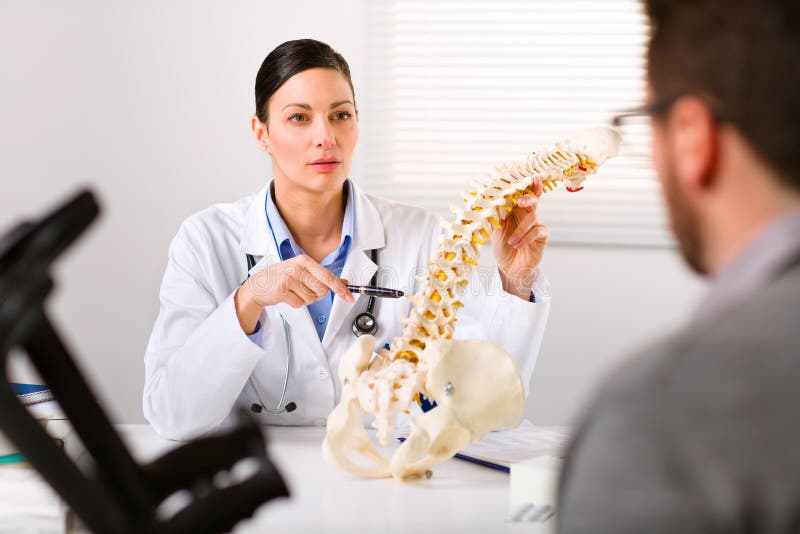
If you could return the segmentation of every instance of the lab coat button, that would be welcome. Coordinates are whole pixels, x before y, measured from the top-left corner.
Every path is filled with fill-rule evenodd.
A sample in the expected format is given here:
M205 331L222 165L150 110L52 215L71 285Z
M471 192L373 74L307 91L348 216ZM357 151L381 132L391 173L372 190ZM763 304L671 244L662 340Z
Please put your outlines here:
M324 368L320 368L318 372L319 376L321 380L325 380L329 377L328 373Z

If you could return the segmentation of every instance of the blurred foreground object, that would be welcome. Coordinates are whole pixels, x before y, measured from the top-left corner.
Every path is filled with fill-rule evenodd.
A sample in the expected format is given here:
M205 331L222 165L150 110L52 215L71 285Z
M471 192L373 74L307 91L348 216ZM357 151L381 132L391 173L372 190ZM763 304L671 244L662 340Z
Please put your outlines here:
M207 437L184 445L145 465L137 464L121 441L44 311L44 303L53 286L50 274L51 265L97 216L99 209L92 193L83 191L36 223L22 223L0 238L0 429L91 531L122 533L149 532L218 532L230 530L237 522L248 517L266 500L289 495L283 480L267 456L264 437L259 425L243 412L236 427L225 434ZM82 443L91 462L88 466L77 466L17 399L8 381L7 368L10 350L16 348L23 350L53 393ZM177 492L191 495L188 504L169 517L164 517L161 503ZM248 474L240 476L228 475L235 464Z

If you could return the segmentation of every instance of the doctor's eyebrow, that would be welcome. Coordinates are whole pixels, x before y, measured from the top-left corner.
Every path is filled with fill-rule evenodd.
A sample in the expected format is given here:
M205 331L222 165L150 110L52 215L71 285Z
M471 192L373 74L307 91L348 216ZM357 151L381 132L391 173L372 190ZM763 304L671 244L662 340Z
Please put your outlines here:
M312 109L311 105L304 103L290 103L285 106L281 109L284 110L289 107L299 107L308 110ZM351 100L343 100L334 102L330 105L330 109L333 109L342 105L347 104L354 105Z
M354 106L353 102L350 100L343 100L332 103L329 108L332 109L340 106L344 104L349 104Z

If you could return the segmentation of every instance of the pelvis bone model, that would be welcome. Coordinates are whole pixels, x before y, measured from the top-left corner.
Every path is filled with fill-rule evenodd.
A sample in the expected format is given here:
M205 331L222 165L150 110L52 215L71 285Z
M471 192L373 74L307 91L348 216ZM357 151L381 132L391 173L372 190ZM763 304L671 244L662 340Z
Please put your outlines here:
M339 368L342 391L341 401L328 417L323 452L326 461L354 474L366 477L389 477L402 478L424 474L434 465L448 459L469 443L480 441L489 431L517 426L523 415L524 386L516 365L504 350L486 341L452 339L460 300L479 257L480 249L522 195L532 192L534 178L541 177L545 193L551 191L563 181L568 191L579 191L587 176L596 172L597 167L616 154L619 143L619 134L608 128L594 128L544 150L537 151L526 159L500 165L477 181L464 198L463 206L453 209L455 216L446 228L419 292L410 297L412 308L401 337L396 338L389 349L374 353L375 341L372 336L361 336L342 357ZM411 419L411 433L390 459L384 458L374 446L362 423L362 413L374 413L373 426L381 443L386 445L392 428L391 418L401 412L408 414L411 403L420 401L420 394L438 403L434 409Z

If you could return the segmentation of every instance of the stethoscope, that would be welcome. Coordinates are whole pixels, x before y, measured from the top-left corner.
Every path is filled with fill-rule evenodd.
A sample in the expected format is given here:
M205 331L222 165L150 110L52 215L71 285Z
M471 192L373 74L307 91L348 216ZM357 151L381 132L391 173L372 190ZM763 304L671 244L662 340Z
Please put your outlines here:
M290 402L284 405L293 353L290 339L288 322L281 313L280 317L287 349L285 372L281 396L274 409L267 408L262 399L253 381L252 375L247 379L256 395L258 402L251 405L251 411L258 413L265 412L272 415L277 415L294 411L297 407L296 402ZM375 335L378 329L376 319L374 315L375 296L370 295L364 312L358 314L354 319L352 325L352 332L357 337L366 334ZM247 266L247 278L251 277L250 272L256 263L254 255L246 254ZM371 259L377 266L377 250L373 248L370 252ZM377 269L370 281L370 286L375 286L377 281Z
M370 295L367 304L365 311L357 315L354 319L352 326L353 334L357 337L366 334L375 336L377 329L377 322L373 312L375 301L375 296ZM370 252L372 262L377 265L377 249L372 249ZM375 286L377 282L377 269L370 280L369 286Z

